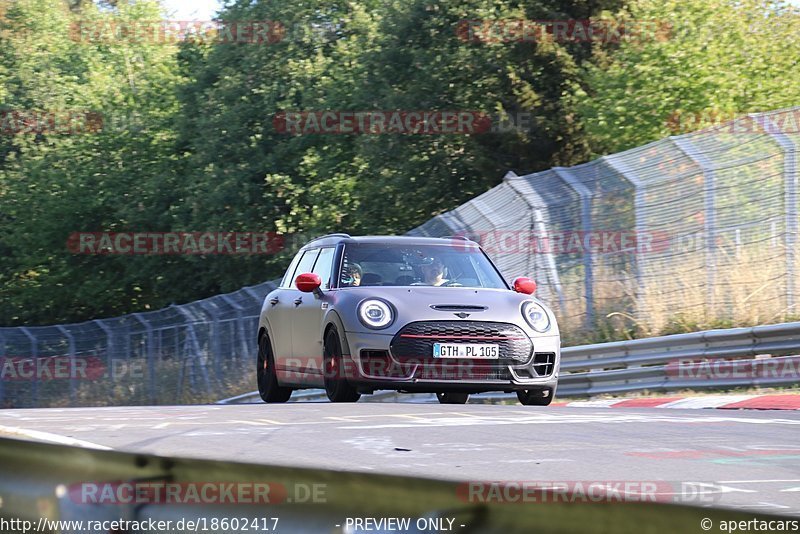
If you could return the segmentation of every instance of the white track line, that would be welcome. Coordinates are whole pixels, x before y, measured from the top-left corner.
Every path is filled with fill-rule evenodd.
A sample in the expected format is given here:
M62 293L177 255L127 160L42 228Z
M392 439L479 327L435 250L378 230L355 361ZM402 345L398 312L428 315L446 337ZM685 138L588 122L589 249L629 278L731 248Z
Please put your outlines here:
M568 407L586 407L591 408L606 407L610 407L617 403L621 402L626 399L598 399L596 400L572 401L567 404Z
M105 446L73 438L52 433L13 427L4 426L0 425L0 436L7 434L30 438L35 440L65 445L102 450L113 450L109 447Z

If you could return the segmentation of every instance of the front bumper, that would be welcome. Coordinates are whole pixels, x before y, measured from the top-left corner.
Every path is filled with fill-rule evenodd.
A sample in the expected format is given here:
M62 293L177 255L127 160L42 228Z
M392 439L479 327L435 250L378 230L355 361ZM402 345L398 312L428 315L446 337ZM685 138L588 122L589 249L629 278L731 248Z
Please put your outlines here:
M476 392L489 391L511 391L541 388L556 389L560 359L560 336L525 337L530 346L529 353L523 355L519 353L496 360L486 360L435 358L424 347L415 354L398 354L396 336L370 332L345 332L352 365L348 365L348 381L365 390L389 389L418 392L464 391ZM431 340L449 343L453 339Z

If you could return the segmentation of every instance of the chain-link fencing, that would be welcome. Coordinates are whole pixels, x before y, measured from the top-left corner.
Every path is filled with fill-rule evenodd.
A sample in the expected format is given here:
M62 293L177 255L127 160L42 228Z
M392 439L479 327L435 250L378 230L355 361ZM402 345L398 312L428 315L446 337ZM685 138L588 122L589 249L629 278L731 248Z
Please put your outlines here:
M255 388L255 334L263 298L275 287L275 282L265 283L183 305L174 305L161 310L75 324L40 327L0 327L0 362L2 373L0 384L0 407L22 407L139 404L175 404L215 400L238 388L245 392Z
M800 144L800 107L766 113L754 114L698 132L676 136L574 167L556 168L523 176L508 173L503 183L452 211L441 214L410 232L417 236L467 235L479 241L508 278L530 275L539 283L538 295L553 305L564 329L595 328L599 321L617 314L647 332L659 333L678 320L685 324L763 324L797 317L798 151Z

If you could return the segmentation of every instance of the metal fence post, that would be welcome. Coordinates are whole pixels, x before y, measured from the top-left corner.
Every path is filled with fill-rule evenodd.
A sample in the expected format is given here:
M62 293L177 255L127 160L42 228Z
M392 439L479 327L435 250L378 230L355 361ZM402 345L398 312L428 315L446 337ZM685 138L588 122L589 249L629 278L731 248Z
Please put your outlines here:
M209 332L211 350L213 357L213 366L216 383L221 384L222 375L221 362L222 358L221 341L221 330L219 319L219 313L214 304L208 301L202 301L198 303L200 307L207 311L211 317L211 322Z
M565 304L563 290L554 257L552 252L546 252L545 257L553 287L554 287L558 296L560 305L563 311ZM550 243L549 234L549 230L541 209L533 209L533 226L534 232L541 236L544 242Z
M644 185L637 180L634 184L634 208L635 228L637 236L637 241L647 230L646 220L645 193ZM645 261L640 251L637 250L636 261L637 300L644 293L645 279Z
M585 240L593 231L591 215L591 204L593 196L591 191L567 169L562 167L556 167L552 171L558 176L579 196L581 204L581 225ZM585 325L588 330L594 326L594 287L593 260L591 248L583 246L583 251L584 281L586 305Z
M107 359L111 357L113 353L112 354L114 340L113 337L113 333L110 327L102 320L96 320L92 321L106 334L106 351Z
M155 357L153 351L153 328L141 315L141 313L133 313L132 316L138 320L145 328L146 334L146 357L148 364L148 390L150 403L155 405L156 401L155 375L156 371L155 366Z
M716 191L714 165L706 155L698 151L692 142L685 136L670 138L679 149L698 165L703 174L704 208L704 227L707 277L707 308L713 316L715 309L716 258L716 212L715 199Z
M194 383L194 367L198 366L206 387L207 393L211 393L211 386L206 367L200 359L201 348L196 334L192 317L189 314L182 306L177 306L178 311L185 317L187 333L184 345L184 352L190 354L192 359L192 371L190 374L190 382ZM182 388L183 376L183 367L186 361L182 359L181 370L179 377L180 388Z
M71 369L69 382L70 386L69 396L71 403L74 403L76 399L76 379L74 375L74 371L76 368L76 346L74 337L64 326L58 325L57 328L68 340L69 352L69 356L71 364Z
M795 275L796 252L798 229L798 217L797 194L798 181L797 168L797 148L787 134L776 130L776 125L768 120L767 116L749 115L752 119L762 126L763 130L783 149L784 163L784 198L785 220L786 270L786 309L792 312L795 306L795 294L796 288Z
M504 177L504 181L518 196L527 206L531 214L531 230L541 236L542 240L549 243L547 222L542 212L546 205L539 195L534 190L531 184L531 195L539 201L539 206L535 205L521 189L514 183L516 179L523 179L510 170ZM551 284L554 288L558 297L560 306L563 312L565 305L565 301L558 271L552 252L548 250L544 253L548 274ZM533 255L529 254L529 261L533 259ZM528 271L533 270L528 266Z
M105 358L107 370L111 370L113 367L114 344L113 333L110 327L102 320L95 320L93 321L105 334L107 339L106 344L106 353ZM109 374L110 379L109 382L109 398L113 398L114 390L115 386L113 376Z
M623 161L612 156L603 156L602 160L606 162L610 167L618 173L634 187L634 207L635 229L637 236L643 235L647 230L645 206L645 185L632 171ZM635 254L636 262L635 272L636 280L636 306L640 307L641 297L644 292L645 278L643 274L645 261L642 256L642 252L637 245L637 250Z
M34 365L38 364L38 343L36 338L27 327L20 327L20 329L26 337L30 340L31 346L31 357L34 361ZM36 372L34 372L31 393L31 399L33 407L38 407L38 377Z

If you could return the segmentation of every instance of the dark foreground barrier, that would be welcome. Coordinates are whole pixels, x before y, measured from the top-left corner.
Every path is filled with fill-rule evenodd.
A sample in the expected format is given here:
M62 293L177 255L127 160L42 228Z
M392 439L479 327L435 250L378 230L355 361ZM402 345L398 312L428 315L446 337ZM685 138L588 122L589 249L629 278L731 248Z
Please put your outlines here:
M623 485L600 494L584 483L574 482L563 485L529 483L525 489L514 483L479 482L461 483L411 478L165 457L6 439L0 439L0 529L4 532L55 532L74 533L99 532L349 532L523 532L527 533L586 532L633 533L726 531L737 524L737 531L758 530L760 522L793 522L789 519L721 509L664 503L674 499L668 493L652 492L664 483Z

